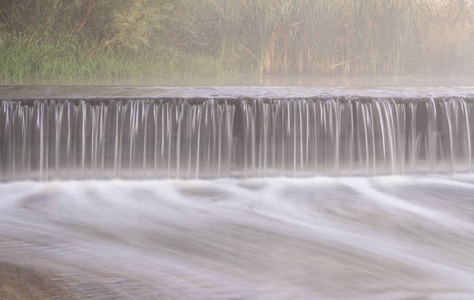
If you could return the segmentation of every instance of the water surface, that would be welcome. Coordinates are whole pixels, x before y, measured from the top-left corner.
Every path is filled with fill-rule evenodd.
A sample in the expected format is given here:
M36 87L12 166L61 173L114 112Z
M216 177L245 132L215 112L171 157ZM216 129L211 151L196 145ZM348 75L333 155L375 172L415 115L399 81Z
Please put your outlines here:
M469 175L453 177L363 177L289 179L285 178L236 180L140 181L26 182L0 184L0 261L41 272L55 283L72 298L105 299L472 299L474 276L474 178Z
M0 86L0 230L0 298L11 299L385 299L474 299L474 202L473 151L474 85L456 81L443 86L413 83L413 77L401 81L412 82L411 86L365 84L342 87L337 83L326 85L295 83L300 86L259 87L223 86L180 87L127 85L113 86Z

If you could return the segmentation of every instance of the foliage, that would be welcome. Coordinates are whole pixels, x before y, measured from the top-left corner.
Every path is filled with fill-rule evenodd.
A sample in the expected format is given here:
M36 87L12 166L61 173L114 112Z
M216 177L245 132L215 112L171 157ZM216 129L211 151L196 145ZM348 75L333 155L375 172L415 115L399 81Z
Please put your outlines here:
M186 0L3 0L0 9L0 76L11 78L73 76L162 76L184 74L206 74L229 72L347 74L431 74L435 73L462 74L474 71L474 3L467 0L271 0L202 0L198 1Z

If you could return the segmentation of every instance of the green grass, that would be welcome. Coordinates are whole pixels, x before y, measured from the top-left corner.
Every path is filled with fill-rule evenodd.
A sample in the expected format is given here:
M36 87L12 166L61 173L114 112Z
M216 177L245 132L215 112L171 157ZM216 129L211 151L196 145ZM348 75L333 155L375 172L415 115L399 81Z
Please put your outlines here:
M115 77L119 78L128 77L161 76L179 75L198 76L218 74L224 73L221 62L217 59L201 55L191 54L175 49L154 49L139 54L128 51L118 52L108 52L96 45L87 48L71 35L64 35L59 39L52 42L45 42L36 33L26 36L22 34L12 35L6 37L0 45L0 76L17 80L32 78L59 77L63 78L86 77Z
M133 77L204 76L234 73L273 74L352 74L393 75L416 74L421 75L442 73L460 75L474 72L474 5L472 1L460 0L443 1L429 0L243 0L236 1L220 0L118 0L114 1L104 0L65 1L49 0L34 2L27 0L6 0L6 4L0 4L0 77L18 80L33 78L117 77Z

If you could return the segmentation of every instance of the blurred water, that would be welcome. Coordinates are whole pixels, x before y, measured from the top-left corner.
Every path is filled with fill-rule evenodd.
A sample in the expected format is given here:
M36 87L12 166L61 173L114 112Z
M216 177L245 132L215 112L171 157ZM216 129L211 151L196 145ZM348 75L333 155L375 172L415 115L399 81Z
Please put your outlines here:
M290 179L286 178L238 180L234 179L174 181L130 181L34 182L14 182L0 184L0 261L34 268L54 275L54 280L67 288L71 298L106 299L472 299L474 294L474 178L470 174L454 177L363 177Z
M445 299L474 299L474 202L473 149L474 87L399 87L383 88L294 87L93 87L1 86L0 91L0 265L0 298L11 299ZM123 181L116 178L139 179Z
M367 176L392 174L447 173L469 173L473 170L474 144L474 93L468 88L419 90L406 88L399 89L350 90L339 88L229 87L117 88L95 93L97 98L90 98L95 89L71 97L78 87L44 90L27 89L18 94L13 87L0 104L0 181L70 179L146 179L169 178L181 179L202 178L287 176L294 177L321 175L362 175ZM131 99L129 93L137 95Z

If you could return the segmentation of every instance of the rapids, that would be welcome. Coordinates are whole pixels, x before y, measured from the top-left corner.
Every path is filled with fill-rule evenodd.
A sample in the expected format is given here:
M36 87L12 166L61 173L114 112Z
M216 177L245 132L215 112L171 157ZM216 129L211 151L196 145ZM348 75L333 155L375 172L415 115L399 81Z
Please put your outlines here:
M395 299L474 299L474 280L474 87L341 88L337 87L89 87L1 86L0 91L0 299Z
M399 176L366 178L362 177L331 178L327 177L290 179L286 178L198 180L181 181L171 180L148 181L14 182L0 184L0 262L32 268L48 275L49 279L66 291L68 298L105 299L471 299L474 295L474 178L468 174L453 177ZM45 292L33 282L25 280L23 288L36 289L38 295ZM3 290L5 299L22 292L10 289L10 295Z

